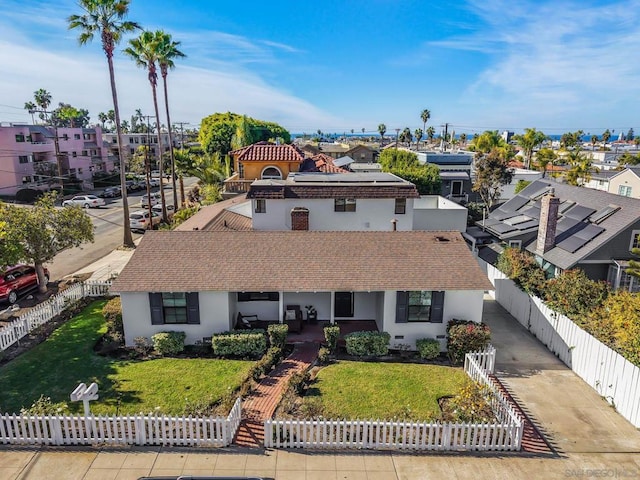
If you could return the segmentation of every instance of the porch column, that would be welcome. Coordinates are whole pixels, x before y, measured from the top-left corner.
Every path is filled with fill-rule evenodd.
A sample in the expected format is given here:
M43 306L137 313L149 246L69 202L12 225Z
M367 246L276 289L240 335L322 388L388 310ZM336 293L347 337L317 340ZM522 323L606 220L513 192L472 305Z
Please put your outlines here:
M615 282L614 286L614 290L618 290L620 288L621 278L623 272L623 268L618 264L617 265L617 270Z
M280 290L279 295L279 320L278 318L279 323L283 323L284 315L284 292Z
M330 295L330 324L334 325L335 321L335 317L334 315L335 309L335 292L331 290Z

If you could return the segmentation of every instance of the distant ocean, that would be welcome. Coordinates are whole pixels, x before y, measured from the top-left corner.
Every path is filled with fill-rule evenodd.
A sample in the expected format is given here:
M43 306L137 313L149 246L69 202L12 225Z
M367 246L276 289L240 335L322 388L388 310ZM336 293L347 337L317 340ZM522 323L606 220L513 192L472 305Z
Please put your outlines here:
M379 133L364 133L366 134L358 133L323 133L324 139L328 141L337 140L343 137L358 139L356 138L379 138ZM560 141L562 134L547 135L553 141ZM591 141L591 134L586 134L582 136L582 141L587 143ZM292 139L305 137L305 134L301 133L292 133L291 136ZM395 138L394 132L391 133L387 132L384 138ZM618 134L613 133L609 141L613 141L618 139ZM312 138L316 136L314 132L313 134L306 134L306 138ZM471 139L473 135L471 134L467 134L467 140ZM455 138L459 140L460 135L456 133ZM602 134L597 134L599 141Z

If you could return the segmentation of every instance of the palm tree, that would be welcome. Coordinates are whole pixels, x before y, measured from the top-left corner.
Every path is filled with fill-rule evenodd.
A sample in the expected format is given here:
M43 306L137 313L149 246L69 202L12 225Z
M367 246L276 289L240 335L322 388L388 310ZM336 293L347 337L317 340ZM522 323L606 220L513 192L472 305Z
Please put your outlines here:
M419 143L423 136L423 130L418 128L418 129L415 130L414 135L416 139L416 150L418 150L418 147Z
M113 53L115 47L125 34L141 28L137 23L125 20L128 13L130 0L77 0L84 13L80 15L72 15L68 17L69 29L77 29L81 32L78 38L80 45L84 45L90 42L97 33L100 37L103 49L107 58L116 124L120 165L120 175L123 207L124 247L134 247L129 221L129 210L126 192L125 159L122 151L123 147L122 135L113 61Z
M384 142L384 135L386 132L386 125L383 123L382 123L378 125L378 131L381 137L381 148Z
M426 131L426 124L430 118L430 112L428 109L424 109L421 113L420 117L423 122L423 131Z
M123 133L127 134L130 130L129 122L125 120L123 120L120 127Z
M34 102L25 102L24 107L32 117L32 123L35 125L34 113L36 112L37 106Z
M432 142L435 135L435 128L432 126L431 126L426 129L426 133L428 138L430 142Z
M460 141L463 146L466 145L467 135L466 133L461 133L459 139Z
M108 118L107 114L103 112L99 112L97 116L98 116L98 118L101 123L101 127L104 132L105 129L105 124L108 119Z
M514 138L517 144L521 147L524 154L525 162L525 168L530 168L533 151L548 138L544 133L533 128L525 128L525 133L521 135L515 135Z
M48 118L46 111L51 103L52 97L50 93L42 88L34 92L34 98L37 105L42 111L40 114L40 118L46 122Z
M147 31L142 32L139 37L129 40L129 47L124 50L124 53L133 59L137 66L147 69L149 82L151 86L155 115L158 126L156 133L157 134L158 148L157 154L158 158L158 166L160 173L164 172L162 145L161 125L158 106L157 95L157 80L158 76L157 72L156 63L159 59L159 48L164 32L159 30L155 32ZM163 188L160 188L162 211L162 222L168 223L165 194Z
M553 165L558 156L553 149L549 148L541 148L536 154L536 158L538 167L542 172L542 178L545 178L547 169L547 167L550 163L553 167Z
M595 146L598 140L598 136L594 134L594 135L591 136L592 151L596 150L595 149Z
M178 201L176 188L175 159L173 148L173 144L172 127L170 118L167 83L168 70L175 68L174 59L180 58L184 58L186 55L178 49L180 42L173 41L171 35L163 32L162 33L158 51L159 55L158 60L163 80L165 106L169 139L172 184L173 192L174 207L178 209Z

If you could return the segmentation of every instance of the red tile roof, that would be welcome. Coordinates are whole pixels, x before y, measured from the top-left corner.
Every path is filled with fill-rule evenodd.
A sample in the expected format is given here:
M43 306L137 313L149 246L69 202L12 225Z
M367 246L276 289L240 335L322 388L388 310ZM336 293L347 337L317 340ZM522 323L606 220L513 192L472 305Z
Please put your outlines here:
M493 288L458 232L427 232L419 231L377 232L273 231L151 231L146 233L131 259L114 283L112 292L230 291L373 291L396 290L485 290ZM318 254L317 245L323 245L324 251Z
M296 162L301 162L304 158L303 152L293 145L285 144L278 145L261 142L230 152L234 158L241 162L253 161L260 162L273 162L277 161Z
M326 154L321 153L311 157L315 162L316 167L320 172L329 173L349 173L349 171L340 167L334 165L334 159Z

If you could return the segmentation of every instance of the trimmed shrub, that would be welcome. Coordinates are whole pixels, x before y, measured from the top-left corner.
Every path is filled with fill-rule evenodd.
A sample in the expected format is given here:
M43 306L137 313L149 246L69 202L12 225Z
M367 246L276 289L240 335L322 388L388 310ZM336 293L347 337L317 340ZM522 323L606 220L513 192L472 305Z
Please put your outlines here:
M269 343L271 347L276 347L282 349L285 347L288 330L288 324L272 324L268 325L267 332L268 333Z
M546 279L544 271L530 254L517 248L506 248L499 256L496 266L519 286L527 292L542 299L545 287Z
M449 358L453 364L461 364L464 360L466 353L480 351L484 350L490 341L490 329L486 324L465 320L453 320L448 323L447 330L447 346Z
M186 333L181 331L170 331L166 332L162 332L155 334L151 337L152 343L155 351L161 355L168 355L180 353L184 350L184 344L186 336Z
M303 394L305 386L309 382L310 378L310 374L308 370L301 372L297 372L292 375L289 380L288 385L288 389L294 392L299 396Z
M390 337L390 333L384 332L360 331L362 332L355 332L345 335L346 348L348 355L363 356L382 356L388 354Z
M108 301L104 306L102 310L103 317L104 317L107 324L107 335L119 334L123 335L123 326L122 313L121 298L117 296Z
M328 326L324 328L324 333L326 342L329 349L331 353L335 352L337 347L337 343L340 335L340 328L337 324L332 326Z
M330 350L326 347L322 347L319 349L318 356L318 362L323 365L328 364L330 360Z
M462 422L481 423L485 422L490 423L495 421L496 419L491 407L491 401L493 394L489 388L476 383L470 383L461 389L458 393L443 404L442 413L442 420L446 422Z
M259 381L262 376L269 373L273 367L281 362L283 355L282 349L275 347L270 347L259 361L255 363L250 372L251 377L255 382Z
M429 338L424 338L416 340L416 347L420 356L420 358L428 360L434 359L438 357L440 352L440 343L438 340Z
M267 341L264 330L255 329L257 330L239 330L217 334L212 336L212 346L214 354L219 356L246 357L258 358L264 354L267 348Z

